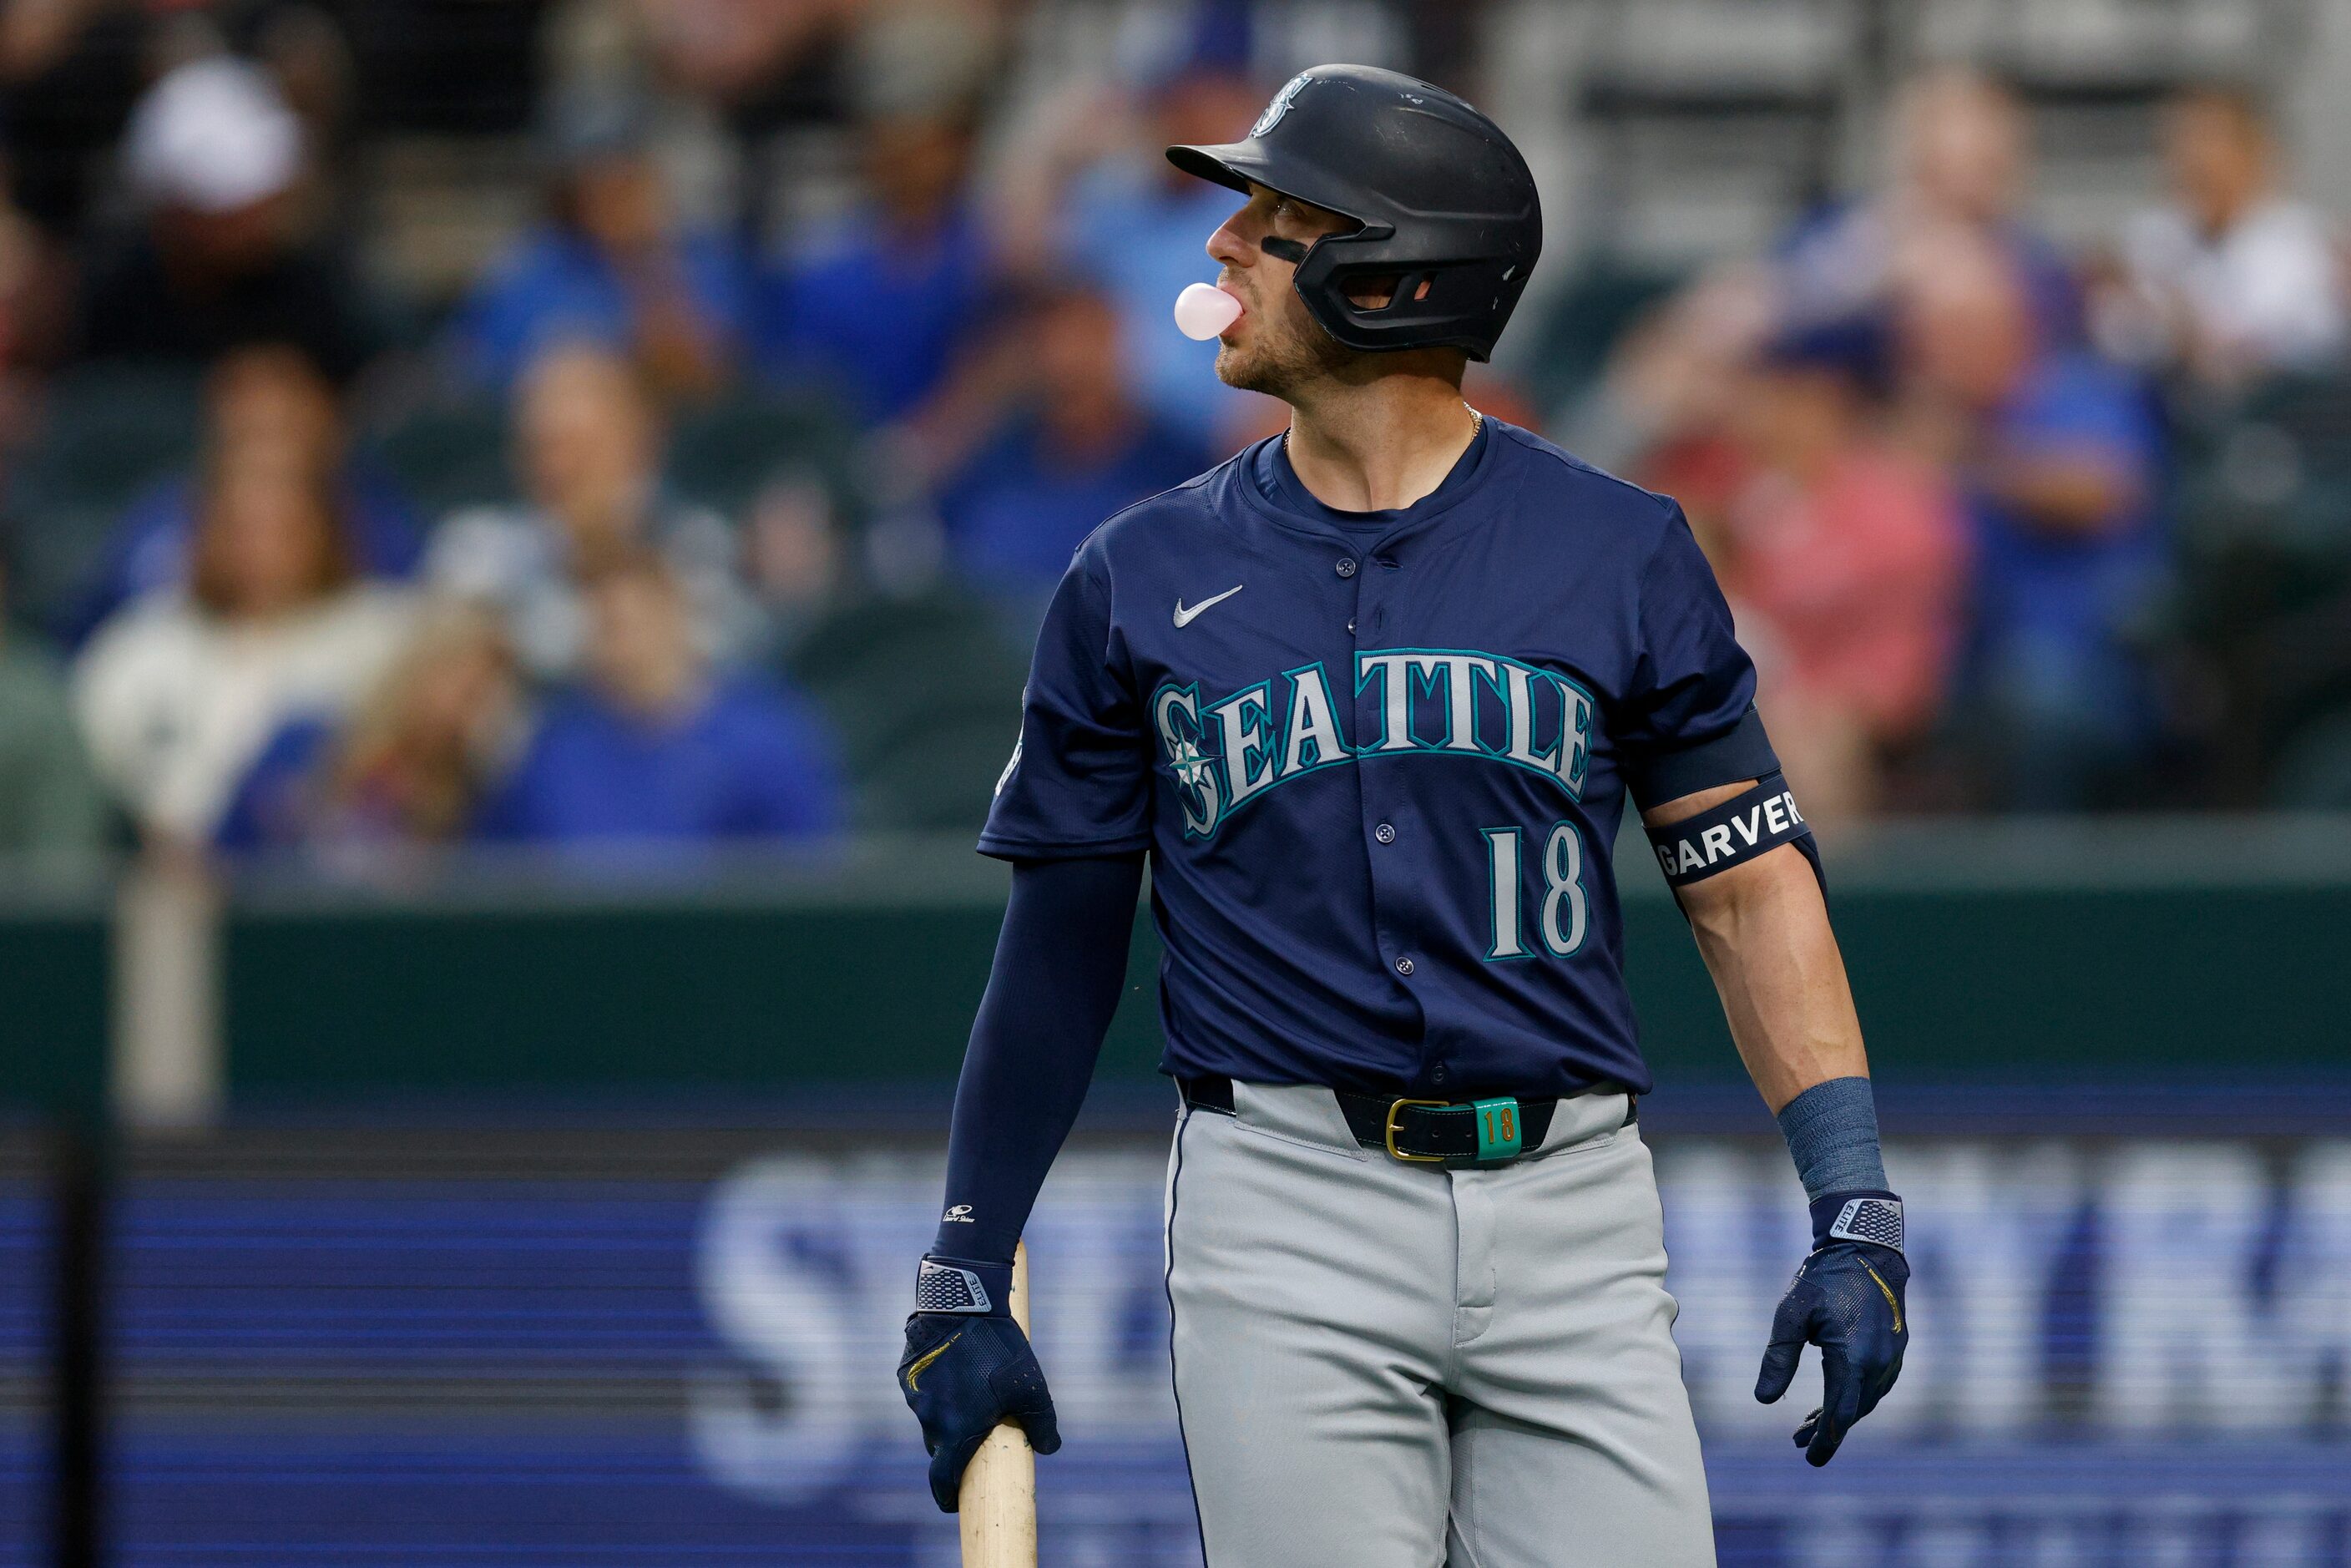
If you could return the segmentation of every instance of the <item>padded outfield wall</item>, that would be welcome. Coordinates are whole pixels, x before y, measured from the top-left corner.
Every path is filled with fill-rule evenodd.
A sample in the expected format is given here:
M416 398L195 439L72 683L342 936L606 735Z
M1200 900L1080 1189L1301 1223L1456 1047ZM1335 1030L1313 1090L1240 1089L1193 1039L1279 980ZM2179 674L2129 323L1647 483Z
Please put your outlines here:
M341 880L249 873L230 885L218 936L225 1098L234 1111L462 1099L744 1104L839 1086L893 1083L920 1094L952 1080L991 953L1007 874L958 842L872 843L814 857L730 855L664 874L507 861ZM2351 825L2324 819L2054 822L1903 828L1830 846L1831 902L1878 1072L1890 1091L1980 1084L2036 1114L2035 1096L2062 1086L2260 1088L2351 1087ZM104 882L35 883L0 872L0 1105L94 1108L108 1082L111 904ZM1647 1051L1663 1089L1737 1087L1740 1074L1708 982L1677 913L1636 842L1620 855L1629 966ZM1102 1081L1116 1088L1155 1082L1156 937L1139 919L1127 996L1104 1055Z
M873 844L812 861L717 861L695 874L625 878L510 864L486 874L376 888L256 876L233 902L225 936L227 1072L232 1097L269 1104L392 1093L769 1094L829 1084L950 1082L992 952L1007 873L958 843ZM1988 1084L2023 1095L2055 1082L2258 1084L2351 1078L2351 824L2325 818L2297 821L2033 822L1906 828L1830 846L1832 906L1879 1075L1894 1085ZM1712 989L1678 914L1635 832L1620 849L1629 967L1647 1051L1663 1086L1720 1086L1741 1082ZM1150 1083L1156 1061L1155 936L1139 919L1127 997L1103 1061L1108 1083Z

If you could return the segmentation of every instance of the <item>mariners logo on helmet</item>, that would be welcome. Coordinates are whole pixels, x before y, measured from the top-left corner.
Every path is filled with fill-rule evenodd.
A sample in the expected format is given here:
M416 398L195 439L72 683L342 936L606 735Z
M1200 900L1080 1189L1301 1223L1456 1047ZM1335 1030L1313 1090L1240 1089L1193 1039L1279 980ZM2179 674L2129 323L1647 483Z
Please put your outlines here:
M1253 137L1263 136L1279 123L1299 93L1312 78L1311 72L1301 72L1291 78L1275 96L1249 132Z

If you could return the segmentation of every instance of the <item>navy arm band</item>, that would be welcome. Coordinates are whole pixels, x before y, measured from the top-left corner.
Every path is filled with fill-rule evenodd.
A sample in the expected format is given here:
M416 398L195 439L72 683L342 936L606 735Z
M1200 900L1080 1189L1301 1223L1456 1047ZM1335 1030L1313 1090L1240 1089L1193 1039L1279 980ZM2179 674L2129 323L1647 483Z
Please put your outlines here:
M1623 766L1629 789L1636 802L1645 809L1726 784L1778 773L1782 767L1757 709L1750 704L1737 723L1726 731L1696 743L1666 750L1648 750L1625 756Z
M1668 883L1677 888L1711 877L1786 843L1795 843L1812 862L1817 877L1823 873L1810 828L1801 814L1783 777L1774 771L1734 797L1689 818L1646 830Z
M1036 1197L1082 1103L1125 977L1144 858L1134 855L1018 862L987 987L976 1017L957 1089L949 1144L945 1206L931 1252L991 1277L993 1265L1008 1265Z

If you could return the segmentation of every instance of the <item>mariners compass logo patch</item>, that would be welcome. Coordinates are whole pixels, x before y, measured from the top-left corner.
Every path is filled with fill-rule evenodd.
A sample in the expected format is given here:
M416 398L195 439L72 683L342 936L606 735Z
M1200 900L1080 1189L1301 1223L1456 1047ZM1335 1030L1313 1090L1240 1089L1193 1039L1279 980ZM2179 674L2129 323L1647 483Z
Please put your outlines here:
M1312 78L1311 73L1301 73L1290 79L1276 95L1252 127L1250 132L1251 137L1262 137L1279 123L1298 94Z

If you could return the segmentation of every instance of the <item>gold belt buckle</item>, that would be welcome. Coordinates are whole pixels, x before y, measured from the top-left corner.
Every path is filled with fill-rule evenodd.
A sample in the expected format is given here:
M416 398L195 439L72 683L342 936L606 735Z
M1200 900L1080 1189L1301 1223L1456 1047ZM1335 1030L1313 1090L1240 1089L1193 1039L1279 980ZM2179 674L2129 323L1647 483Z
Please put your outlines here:
M1443 1108L1450 1104L1449 1101L1423 1099L1397 1098L1391 1103L1384 1122L1384 1137L1386 1152L1393 1157L1403 1162L1445 1164L1445 1157L1441 1155L1410 1154L1400 1150L1396 1144L1398 1115L1403 1109L1409 1107Z

